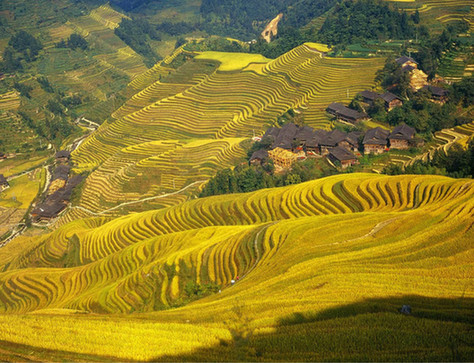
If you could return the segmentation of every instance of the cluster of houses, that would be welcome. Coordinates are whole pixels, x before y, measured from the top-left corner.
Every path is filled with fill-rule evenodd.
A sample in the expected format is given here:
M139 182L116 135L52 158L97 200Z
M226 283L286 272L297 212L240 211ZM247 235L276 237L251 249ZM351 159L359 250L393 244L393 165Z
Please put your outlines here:
M405 72L410 72L410 84L413 91L426 90L432 101L443 104L447 101L448 95L448 91L442 88L428 84L426 74L418 69L418 63L410 57L403 56L395 60L402 68ZM371 106L379 99L383 101L386 111L390 111L394 108L403 105L403 100L396 95L390 92L386 92L381 94L370 90L366 90L359 93L364 103L368 106ZM334 116L338 119L354 124L367 119L370 117L365 113L356 111L337 102L333 102L327 107L326 111Z
M379 154L392 149L407 149L413 146L417 146L419 140L415 139L415 129L404 124L398 126L391 132L379 127L368 130L365 134L358 131L354 131L347 133L336 129L331 131L304 126L300 127L290 122L281 128L272 127L267 130L261 139L272 142L269 150L262 149L253 153L249 162L254 165L262 164L267 159L271 159L277 168L290 168L294 162L311 157L326 157L333 163L341 164L342 169L357 164L360 156L359 147L362 143L364 154Z
M7 180L2 173L1 175L0 173L0 192L1 192L10 187L10 186Z
M55 158L56 166L53 172L50 184L48 188L47 195L43 202L42 202L35 207L32 212L32 218L34 222L48 222L57 216L60 212L64 210L70 201L73 189L82 181L82 176L79 175L70 177L70 170L71 168L69 164L70 158L70 151L62 150L56 153Z
M415 138L415 129L404 124L398 126L391 132L379 127L369 130L365 134L355 131L347 133L338 130L328 131L320 129L315 130L307 126L299 127L294 124L288 124L281 128L270 128L263 136L271 141L270 150L258 150L251 156L250 163L255 164L263 163L266 159L271 159L276 167L283 168L289 168L296 161L309 157L326 156L330 161L340 164L343 169L358 163L357 157L361 156L358 150L362 145L364 154L379 154L392 149L406 149L420 146L423 141ZM410 72L410 86L415 91L426 90L432 101L440 103L446 102L448 93L445 89L428 84L427 75L418 69L418 63L410 57L403 56L395 60L405 72ZM370 90L366 90L359 93L362 102L371 107L378 100L382 101L387 112L395 108L403 105L403 100L392 92L378 93ZM334 102L327 107L326 111L338 119L353 124L370 118L367 114L350 108L340 103Z

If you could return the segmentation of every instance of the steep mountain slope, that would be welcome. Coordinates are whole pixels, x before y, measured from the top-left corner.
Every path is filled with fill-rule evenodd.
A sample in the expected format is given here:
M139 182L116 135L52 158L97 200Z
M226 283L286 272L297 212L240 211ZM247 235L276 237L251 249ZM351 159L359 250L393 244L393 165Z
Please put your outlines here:
M23 240L24 251L13 253L13 245L1 250L0 298L3 313L37 312L33 317L0 315L9 330L1 330L0 340L29 345L33 355L38 348L49 358L63 354L70 359L75 353L96 354L124 359L195 359L228 360L240 353L244 359L328 359L345 356L349 359L435 359L451 356L448 341L453 328L457 334L459 359L468 359L473 350L462 344L467 337L470 319L466 313L472 306L472 250L474 202L472 181L429 176L406 176L394 177L355 174L332 177L289 187L265 190L247 194L221 196L192 201L168 209L129 215L107 223L103 218L73 222L42 238ZM120 329L103 338L67 342L67 338L30 342L26 334L40 334L44 314L53 314L53 321L61 321L60 335L70 336L70 324L75 324L77 333L87 330L89 337L94 336L114 322ZM64 308L79 312L148 312L182 304L186 306L157 313L141 315L112 316L106 320L93 314L57 316ZM152 349L139 351L143 329L153 321ZM396 316L396 310L403 304L413 305L413 317ZM339 351L324 348L323 330L327 332ZM119 333L126 325L131 331L126 348L117 349L125 337ZM200 291L209 291L210 296L188 304ZM368 342L376 336L386 342L378 346ZM348 339L362 346L345 347ZM206 286L216 286L216 290L205 290ZM301 328L309 338L303 340ZM162 344L170 338L174 343Z
M356 93L372 84L376 70L381 67L382 59L338 59L323 57L313 44L307 43L272 61L266 60L262 63L252 63L255 55L237 54L241 69L230 71L214 70L205 52L174 71L168 66L182 49L132 82L129 88L137 91L114 115L116 119L103 125L73 153L73 159L77 171L97 169L87 178L80 205L94 213L98 213L125 201L138 199L138 181L142 179L139 175L153 175L152 169L159 164L161 177L144 184L140 182L140 193L149 196L181 189L197 178L188 180L187 155L193 154L193 165L204 165L215 152L212 147L220 140L226 143L229 138L243 137L248 138L255 132L262 133L266 125L275 122L277 117L289 109L302 106L306 108L305 122L312 127L328 127L330 123L324 111L328 104L334 101L345 101ZM220 163L205 171L198 173L200 180L205 180L217 169L230 165L244 154L235 142L233 147L227 146L216 156ZM193 140L200 139L202 147L197 151L188 150L193 144L189 143L182 150L176 140ZM212 59L219 59L219 53L212 53ZM223 53L221 58L228 59L227 54ZM127 190L130 194L118 193Z

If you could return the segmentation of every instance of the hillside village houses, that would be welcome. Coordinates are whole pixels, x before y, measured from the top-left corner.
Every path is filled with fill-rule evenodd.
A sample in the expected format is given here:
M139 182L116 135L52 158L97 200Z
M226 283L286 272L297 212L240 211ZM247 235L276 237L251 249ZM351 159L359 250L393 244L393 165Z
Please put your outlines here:
M358 122L363 120L368 119L368 115L349 108L340 103L334 102L329 105L326 110L329 113L333 115L338 119L342 119L343 120L354 124Z
M366 90L359 93L362 96L363 102L369 105L373 105L377 99L383 99L385 108L387 111L391 111L394 107L402 106L403 102L399 97L392 93L388 92L381 94L372 91Z
M364 154L369 154L371 153L376 154L380 154L388 150L388 138L390 131L377 127L375 128L371 129L365 134L363 141L364 150Z
M2 173L1 175L0 173L0 192L1 192L10 187L10 186L7 180Z
M397 149L404 149L413 145L415 130L407 125L398 125L392 133L379 127L369 130L365 135L361 132L355 131L347 133L336 129L331 131L319 129L313 129L307 126L300 127L290 122L281 128L270 127L263 136L261 140L269 140L271 144L269 150L259 150L254 152L250 159L250 164L259 165L269 158L277 168L290 168L296 161L305 159L309 157L326 157L332 162L338 162L343 169L358 163L359 151L359 142L362 138L365 154L373 153L378 154L388 151L390 147Z
M407 149L411 146L415 146L414 141L415 130L412 128L404 124L400 124L388 135L388 139L391 149Z
M410 78L410 85L413 90L417 91L427 85L428 85L428 78L427 74L422 71L423 70L418 69L418 64L412 57L403 56L396 59L396 63L400 65L405 72L409 72Z
M394 149L402 150L421 145L423 141L415 138L415 129L405 124L398 125L392 132L379 127L368 130L365 135L359 131L354 131L346 133L336 129L331 131L304 126L300 127L290 122L281 128L272 127L267 130L261 139L268 139L271 145L269 150L259 150L253 153L249 162L253 165L259 165L269 158L277 168L290 168L296 161L310 157L327 157L329 161L338 163L343 169L358 163L359 147L362 143L363 154L379 154ZM405 72L410 72L410 86L415 91L424 90L428 91L433 102L444 103L447 99L448 94L445 89L430 85L427 81L427 75L418 68L418 63L411 57L403 56L395 59ZM382 100L386 111L388 112L395 108L403 105L403 100L392 92L378 93L368 89L359 93L363 103L370 107L378 100ZM357 111L337 102L333 102L325 110L337 119L354 125L370 118L366 113Z
M70 152L66 150L61 150L55 154L56 167L55 168L47 191L46 198L34 208L31 214L34 222L48 222L56 217L66 208L70 201L73 189L82 181L83 177L82 175L70 176L71 165L69 165L70 157Z

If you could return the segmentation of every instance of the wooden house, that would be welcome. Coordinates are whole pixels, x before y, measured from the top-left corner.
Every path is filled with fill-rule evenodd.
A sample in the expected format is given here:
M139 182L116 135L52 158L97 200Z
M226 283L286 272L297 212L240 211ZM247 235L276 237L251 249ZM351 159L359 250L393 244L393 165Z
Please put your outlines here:
M70 159L71 154L69 151L65 150L61 150L56 153L55 158L57 163L67 163Z
M377 154L383 153L387 149L388 139L390 132L387 130L378 127L369 130L365 135L363 140L364 150L364 154L368 154L372 153Z
M348 133L343 142L339 143L339 146L343 147L350 151L357 152L359 148L359 139L363 134L362 132L356 131L352 131Z
M383 94L379 94L375 92L366 90L359 93L363 97L363 102L369 105L373 105L377 99L382 99L384 102L385 108L388 112L395 107L400 106L403 104L402 100L397 96L391 92L387 92Z
M275 137L275 140L272 145L272 149L277 148L281 148L287 150L291 150L293 147L293 142L295 138L298 131L298 127L293 123L289 123L284 125L278 132Z
M274 165L283 168L289 168L291 167L293 163L297 161L298 155L288 150L278 147L274 149L269 151L268 152L269 157L273 160Z
M264 149L260 149L262 150L258 150L253 153L249 161L251 165L261 165L263 161L264 161L269 158L268 151Z
M385 109L388 111L392 110L395 107L402 106L403 102L402 101L399 97L394 94L390 92L387 92L379 96L384 101Z
M10 186L7 180L2 173L1 175L0 173L0 192L10 187Z
M334 163L339 164L339 162L342 168L343 169L352 166L358 163L357 157L349 151L346 149L342 147L336 147L332 149L331 149L328 155L329 160L330 160Z
M348 122L352 123L356 123L360 121L368 118L367 114L356 111L345 106L343 104L334 102L329 105L326 110L329 113L333 115L338 119L341 119Z
M309 139L306 143L306 153L310 152L313 154L320 154L321 152L320 148L321 146L322 140L326 138L328 133L328 131L321 129L317 129L313 131L311 139Z
M345 142L345 141L347 134L339 130L336 129L326 133L325 136L320 139L319 144L320 154L322 155L326 155L329 153L330 149L334 148L338 146L342 146Z
M402 69L407 70L411 70L416 69L418 68L418 64L413 58L405 56L402 56L402 57L395 59L396 63L400 65Z
M432 100L443 104L448 100L448 91L445 89L440 87L428 85L427 85L422 88L428 91Z
M405 124L401 124L396 127L389 135L388 137L391 149L408 149L410 146L410 141L413 140L415 133L415 129Z
M376 99L380 97L380 96L381 95L376 92L371 91L367 90L365 90L359 93L362 98L362 101L367 104L372 106Z

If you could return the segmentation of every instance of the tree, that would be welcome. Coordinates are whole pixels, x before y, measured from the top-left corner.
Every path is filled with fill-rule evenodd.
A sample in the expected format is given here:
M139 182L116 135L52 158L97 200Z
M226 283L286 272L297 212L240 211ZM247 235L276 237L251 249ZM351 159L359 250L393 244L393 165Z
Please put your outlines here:
M30 34L25 31L21 30L13 36L10 40L8 44L10 46L17 52L22 54L23 58L28 62L35 60L38 55L40 50L43 48L41 42L34 37Z
M74 50L78 48L84 50L88 49L88 44L86 40L79 34L75 33L71 34L67 41L67 47L72 49Z

